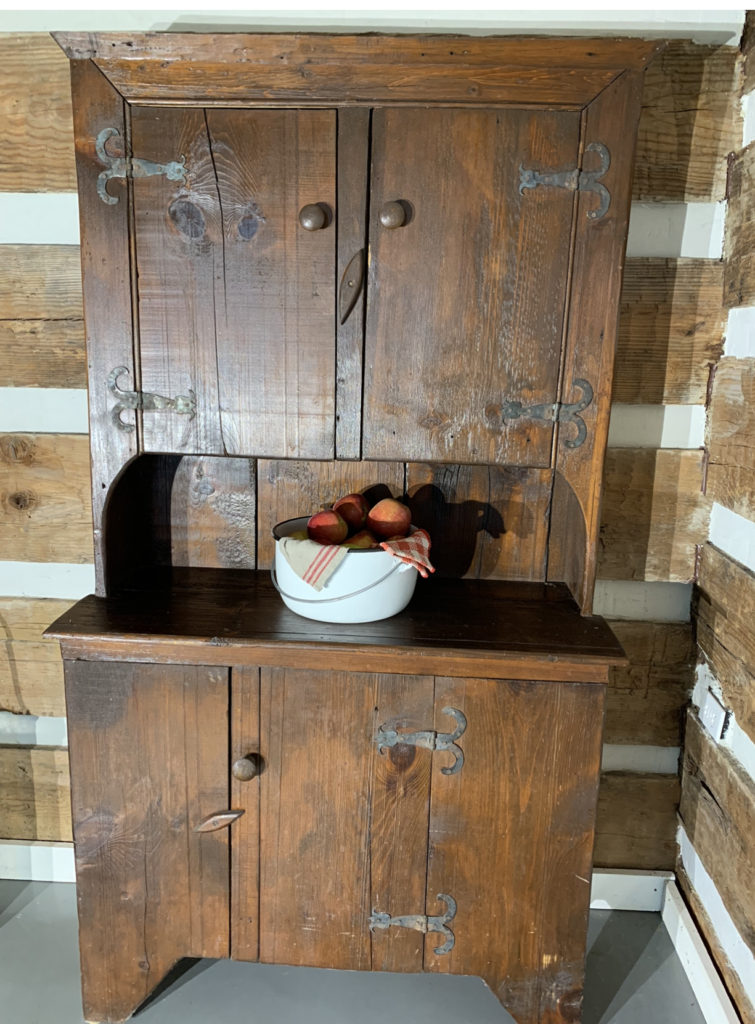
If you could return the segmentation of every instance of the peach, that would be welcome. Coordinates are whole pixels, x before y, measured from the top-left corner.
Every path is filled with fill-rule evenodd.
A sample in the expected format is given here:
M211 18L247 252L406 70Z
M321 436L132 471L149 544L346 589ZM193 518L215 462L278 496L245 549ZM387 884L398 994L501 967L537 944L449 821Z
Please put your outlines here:
M364 527L369 509L369 504L363 495L359 493L352 493L338 499L332 507L346 521L351 531L359 531Z
M345 520L335 511L330 509L318 512L311 516L307 524L307 533L309 538L322 544L340 544L348 536L348 526Z
M405 536L408 531L411 521L411 513L408 507L395 499L391 498L385 498L378 502L368 513L367 522L367 527L380 538L393 537L397 535Z
M369 549L376 546L376 538L370 531L365 529L360 531L346 540L342 542L341 546L351 549Z

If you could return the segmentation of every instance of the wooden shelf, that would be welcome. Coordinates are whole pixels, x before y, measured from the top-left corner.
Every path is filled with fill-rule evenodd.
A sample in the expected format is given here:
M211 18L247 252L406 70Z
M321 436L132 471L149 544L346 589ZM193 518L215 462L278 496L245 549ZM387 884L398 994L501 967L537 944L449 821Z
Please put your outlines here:
M45 635L61 640L65 657L215 664L291 664L294 650L302 666L335 667L359 649L366 670L455 672L489 674L501 675L501 662L530 663L533 678L604 680L608 666L625 663L624 653L601 617L583 617L563 585L466 580L421 579L407 610L387 620L360 624L329 624L306 619L288 610L273 587L269 573L196 569L168 569L150 578L150 583L109 598L86 597L55 622Z

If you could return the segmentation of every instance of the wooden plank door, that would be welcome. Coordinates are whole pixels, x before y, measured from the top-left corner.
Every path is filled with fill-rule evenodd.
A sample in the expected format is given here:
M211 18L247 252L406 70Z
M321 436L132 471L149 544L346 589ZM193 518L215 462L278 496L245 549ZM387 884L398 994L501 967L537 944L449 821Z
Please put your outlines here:
M389 941L388 932L370 932L372 911L394 914L423 913L426 868L430 751L403 745L379 752L375 740L382 725L410 731L427 728L432 711L433 678L267 668L261 670L260 717L264 771L260 778L260 961L351 969L422 970L423 936L410 930Z
M518 1024L561 1024L580 1019L589 903L594 821L600 765L604 687L595 684L518 682L492 680L436 678L436 729L447 719L442 709L450 705L464 712L468 725L459 743L465 754L463 769L454 775L433 774L427 893L428 907L436 907L438 893L450 894L456 901L453 950L440 956L434 953L442 936L427 935L425 969L482 976Z
M242 110L133 107L132 142L134 157L165 166L183 161L185 170L134 177L134 193L142 392L174 399L180 395L193 414L159 409L143 411L144 450L298 458L332 458L334 450L335 408L335 186L336 116L333 110ZM325 223L318 230L304 230L298 219L302 207L320 204Z
M86 1020L121 1021L128 1018L178 960L185 956L222 958L229 953L229 877L228 828L198 833L195 829L210 816L229 809L228 772L228 671L218 668L66 661L66 685L84 1011Z
M552 421L507 416L506 403L519 402L524 406L551 405L557 396L571 241L574 192L564 188L540 187L520 192L521 168L553 173L575 169L578 157L579 113L517 109L481 110L392 108L374 111L365 364L364 457L454 463L498 463L546 467L551 463Z

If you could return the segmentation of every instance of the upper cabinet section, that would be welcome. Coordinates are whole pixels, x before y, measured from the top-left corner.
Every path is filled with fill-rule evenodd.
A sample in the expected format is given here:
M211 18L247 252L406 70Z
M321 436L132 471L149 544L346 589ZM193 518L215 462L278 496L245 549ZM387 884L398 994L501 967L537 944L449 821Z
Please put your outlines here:
M334 345L336 113L331 110L235 110L170 107L134 107L131 124L132 150L143 166L158 165L171 171L133 177L139 344L142 392L167 396L184 395L189 412L184 415L143 415L143 450L323 459L334 457Z
M543 466L550 465L554 418L513 418L513 403L552 409L558 393L575 191L557 187L523 188L532 171L577 173L581 122L577 113L504 108L483 110L379 109L373 114L370 249L365 356L364 455L369 458Z

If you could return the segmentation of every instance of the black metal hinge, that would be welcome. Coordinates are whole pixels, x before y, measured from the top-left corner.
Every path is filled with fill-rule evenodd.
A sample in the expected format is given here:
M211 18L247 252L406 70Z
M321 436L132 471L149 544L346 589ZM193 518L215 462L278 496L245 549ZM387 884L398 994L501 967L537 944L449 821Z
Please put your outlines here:
M121 135L116 127L107 127L98 134L95 144L97 156L106 169L100 173L97 183L97 192L102 201L109 205L117 204L119 199L107 192L107 183L112 178L143 177L165 175L169 180L185 182L186 178L185 159L182 155L180 160L162 164L136 158L113 156L107 152L106 144L109 139Z
M455 759L453 765L441 767L441 772L447 775L456 774L462 769L464 762L464 753L456 742L467 729L467 719L460 710L452 707L443 707L442 711L456 720L456 729L451 733L441 733L431 730L400 734L394 729L381 726L375 739L379 752L383 753L384 749L402 745L421 747L431 750L448 750L454 754Z
M521 418L575 424L577 428L577 436L564 441L565 446L572 449L581 447L587 436L587 426L579 413L585 410L592 402L594 394L591 384L586 379L576 378L572 385L582 391L582 398L574 403L550 403L527 406L518 401L505 402L501 407L501 416L504 421Z
M585 152L596 152L600 159L600 166L596 170L587 171L576 168L562 172L541 172L531 169L526 169L520 165L520 178L519 193L523 194L526 189L534 189L540 185L564 188L572 191L593 192L599 196L599 204L597 208L587 212L587 217L595 221L604 216L610 205L611 197L607 188L600 180L610 168L610 153L606 146L599 142L592 142L585 147Z
M118 386L118 379L123 375L129 375L129 369L123 365L113 369L109 375L107 383L109 389L119 400L113 409L111 415L115 426L122 431L131 432L135 429L133 424L122 422L121 413L126 410L166 410L194 418L196 411L196 398L194 392L190 390L188 395L181 395L171 398L149 393L142 392L121 390Z
M424 934L437 932L445 936L445 942L434 950L436 955L443 955L448 953L453 949L455 942L455 935L448 925L454 919L457 909L456 901L450 895L439 893L437 899L445 903L447 908L444 914L436 916L420 915L404 915L395 917L373 910L369 922L370 931L381 930L386 930L392 927L403 927L418 931Z

